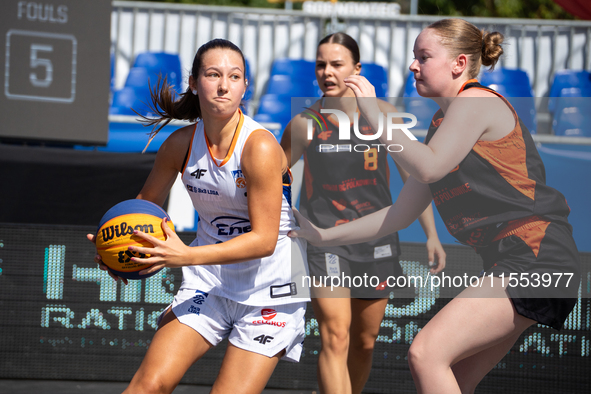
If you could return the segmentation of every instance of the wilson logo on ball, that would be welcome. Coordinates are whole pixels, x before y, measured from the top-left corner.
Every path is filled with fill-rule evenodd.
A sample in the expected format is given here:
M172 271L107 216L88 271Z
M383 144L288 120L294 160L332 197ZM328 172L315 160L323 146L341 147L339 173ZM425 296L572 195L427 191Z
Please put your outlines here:
M134 226L130 226L125 222L123 222L118 225L113 225L101 229L102 233L102 237L104 241L109 241L117 237L117 238L128 235L133 235L134 230L138 230L147 233L154 234L154 228L152 224L137 224Z

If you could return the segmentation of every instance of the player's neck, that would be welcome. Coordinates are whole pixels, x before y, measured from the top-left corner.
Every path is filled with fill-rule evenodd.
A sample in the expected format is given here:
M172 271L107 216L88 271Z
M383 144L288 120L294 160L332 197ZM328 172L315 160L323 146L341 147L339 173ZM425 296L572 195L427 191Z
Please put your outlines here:
M225 157L230 146L240 120L240 112L236 111L230 118L220 118L208 117L203 119L204 125L204 130L213 154L217 158L221 158Z

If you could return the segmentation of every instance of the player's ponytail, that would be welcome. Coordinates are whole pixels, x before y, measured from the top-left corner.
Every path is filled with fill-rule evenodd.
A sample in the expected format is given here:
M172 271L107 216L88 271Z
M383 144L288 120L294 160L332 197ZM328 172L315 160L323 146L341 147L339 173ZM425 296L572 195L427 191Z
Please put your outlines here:
M191 122L195 122L202 118L202 114L198 95L193 93L190 86L177 100L177 95L172 86L167 83L167 79L159 77L158 82L154 89L150 89L151 101L149 105L152 112L157 115L154 117L147 117L137 113L141 116L143 125L153 127L149 140L144 151L159 131L173 120L185 120ZM241 50L229 40L221 39L214 39L202 45L198 50L194 59L191 71L191 76L196 80L198 77L202 64L203 55L211 49L219 48L232 50L240 54L243 62L244 72L246 72L246 64L244 56Z
M469 58L469 62L466 71L468 78L476 78L479 74L481 65L489 66L493 67L499 59L503 52L501 45L503 41L503 35L498 32L487 33L489 32L479 30L476 26L462 19L453 18L436 21L426 28L433 29L437 35L441 38L441 43L448 51L453 58L458 56L463 53Z

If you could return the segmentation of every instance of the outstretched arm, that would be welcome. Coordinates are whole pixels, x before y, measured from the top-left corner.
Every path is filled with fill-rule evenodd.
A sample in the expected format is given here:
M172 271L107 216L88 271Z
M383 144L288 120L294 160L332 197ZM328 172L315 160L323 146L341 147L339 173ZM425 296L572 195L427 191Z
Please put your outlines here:
M291 120L286 127L283 133L280 144L284 151L288 161L289 166L292 167L298 162L310 142L306 139L307 125L307 121L301 112Z
M301 229L291 231L290 236L304 238L313 245L320 246L333 246L360 243L379 238L407 227L416 220L431 202L432 197L428 186L411 177L405 184L395 203L390 206L351 222L328 229L320 229L313 225L296 210L295 213Z
M418 218L420 224L427 238L426 246L428 254L428 264L431 269L431 273L435 274L443 270L446 265L446 254L440 241L436 230L432 204L429 204L425 210ZM401 168L399 164L395 163L398 171L404 183L409 179L409 175L405 170Z

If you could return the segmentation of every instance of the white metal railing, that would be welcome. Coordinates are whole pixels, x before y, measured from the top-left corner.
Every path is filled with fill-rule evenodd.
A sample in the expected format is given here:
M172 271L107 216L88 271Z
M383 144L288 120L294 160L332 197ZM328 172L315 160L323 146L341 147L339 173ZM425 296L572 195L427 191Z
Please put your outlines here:
M137 53L148 50L179 53L187 74L197 47L215 37L230 39L242 48L253 70L257 98L268 78L272 61L279 57L314 59L317 42L330 30L343 30L357 40L360 46L362 62L373 62L385 66L389 72L389 96L398 96L403 88L409 65L413 57L412 48L415 38L424 27L443 17L431 16L402 15L395 17L340 17L337 26L331 24L330 18L298 11L252 8L141 2L113 1L112 34L113 49L116 56L116 85L121 86L131 63ZM537 97L547 95L555 69L591 69L591 22L545 20L487 18L465 18L481 28L503 32L506 38L505 54L500 66L527 70Z

